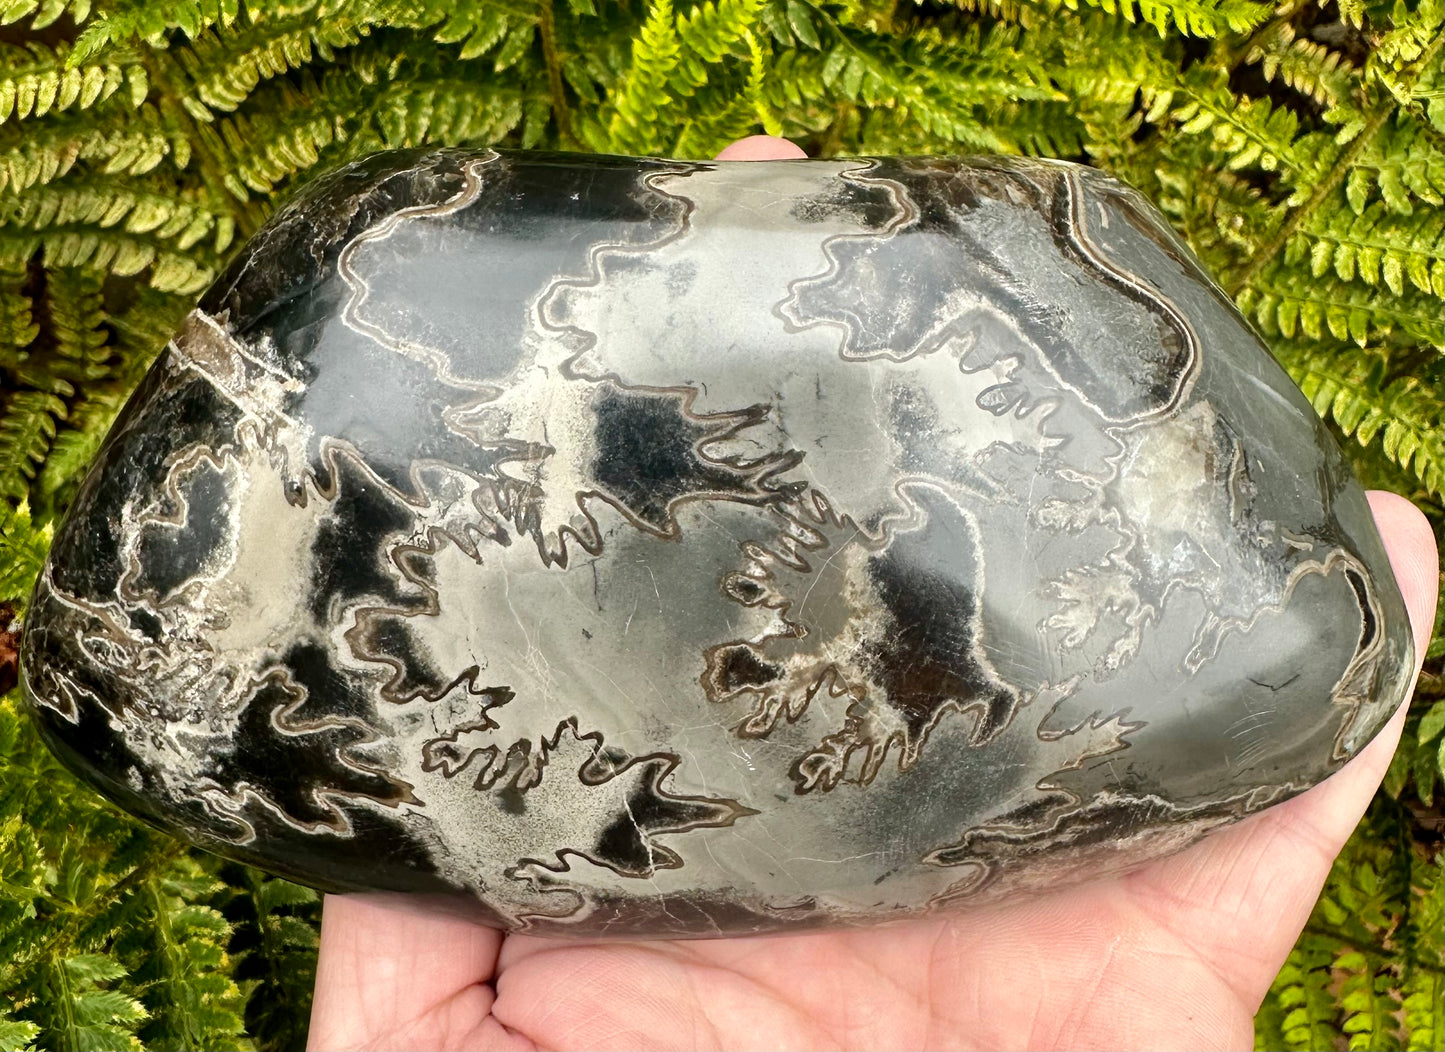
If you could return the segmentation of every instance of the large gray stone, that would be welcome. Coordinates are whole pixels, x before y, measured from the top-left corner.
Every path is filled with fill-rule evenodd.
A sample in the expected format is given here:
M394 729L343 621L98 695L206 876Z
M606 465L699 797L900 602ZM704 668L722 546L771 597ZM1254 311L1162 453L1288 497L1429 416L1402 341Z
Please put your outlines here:
M211 849L323 887L443 893L490 923L547 934L713 935L887 919L1114 872L1306 789L1357 753L1403 698L1412 662L1406 615L1360 487L1311 408L1188 251L1139 195L1085 167L1010 159L700 163L448 150L375 156L316 182L256 237L193 313L123 414L60 532L26 621L24 683L49 740L72 766L123 805Z

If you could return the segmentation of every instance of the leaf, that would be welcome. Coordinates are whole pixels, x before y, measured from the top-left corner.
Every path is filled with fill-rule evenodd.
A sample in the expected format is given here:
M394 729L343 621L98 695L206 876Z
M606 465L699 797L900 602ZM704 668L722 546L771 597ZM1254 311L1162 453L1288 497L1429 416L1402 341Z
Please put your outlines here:
M811 19L808 6L799 0L786 0L787 21L797 38L806 45L814 49L820 49L821 41Z
M35 1024L27 1021L0 1019L0 1052L23 1052L39 1034L41 1029Z

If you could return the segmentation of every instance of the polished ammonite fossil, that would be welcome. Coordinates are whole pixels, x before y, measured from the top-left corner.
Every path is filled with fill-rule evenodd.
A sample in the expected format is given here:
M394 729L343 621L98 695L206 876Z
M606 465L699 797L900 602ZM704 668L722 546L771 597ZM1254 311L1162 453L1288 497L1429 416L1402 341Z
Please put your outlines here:
M70 765L125 807L214 850L322 887L446 894L486 922L546 934L696 936L891 919L1117 871L1303 790L1358 752L1403 697L1412 660L1405 613L1361 489L1311 408L1199 264L1137 192L1071 163L995 158L705 163L464 150L380 154L315 181L252 240L188 319L118 421L60 532L26 618L23 682L48 739Z

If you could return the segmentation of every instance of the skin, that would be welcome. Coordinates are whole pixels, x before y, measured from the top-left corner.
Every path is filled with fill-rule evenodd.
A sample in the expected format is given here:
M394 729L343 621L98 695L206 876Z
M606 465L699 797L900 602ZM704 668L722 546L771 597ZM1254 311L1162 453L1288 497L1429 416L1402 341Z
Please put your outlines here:
M1383 778L1404 722L1404 708L1353 762L1318 787L1174 855L1120 877L1008 904L871 930L696 942L565 942L505 934L458 919L410 911L365 895L327 897L310 1036L312 1049L765 1048L771 1049L1252 1048L1252 1017L1304 925L1335 859ZM1393 494L1372 492L1371 503L1411 616L1419 653L1423 656L1433 618L1439 569L1436 545L1427 520L1411 503ZM756 135L728 146L718 159L763 160L805 156L793 143Z

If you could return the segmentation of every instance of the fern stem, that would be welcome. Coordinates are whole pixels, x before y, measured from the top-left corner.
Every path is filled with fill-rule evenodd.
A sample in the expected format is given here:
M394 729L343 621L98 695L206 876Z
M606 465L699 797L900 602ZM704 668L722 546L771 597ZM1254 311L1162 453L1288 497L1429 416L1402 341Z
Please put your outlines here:
M842 146L842 137L844 124L851 105L845 102L838 105L834 119L829 126L827 134L819 150L819 157L830 158L836 155Z
M60 1005L62 1017L62 1031L68 1039L64 1045L68 1048L78 1048L80 1044L76 1040L76 1022L74 1012L74 997L68 975L62 961L54 960L51 966L55 976L60 995L57 999Z
M1271 262L1278 256L1299 227L1317 211L1335 192L1347 176L1355 160L1381 130L1395 110L1392 104L1383 103L1377 107L1366 125L1336 161L1329 176L1319 183L1310 198L1287 217L1270 241L1255 251L1248 265L1224 286L1233 299Z
M581 145L573 133L569 107L566 99L560 61L556 45L555 24L552 0L542 0L538 25L554 116L558 129L560 139L567 145L578 149Z
M154 911L161 945L160 956L173 972L180 973L183 969L183 959L178 951L178 941L175 935L170 912L158 887L153 885L146 890ZM182 1046L186 1048L201 1048L202 1039L195 1026L195 1018L191 1013L180 1012L175 1014L178 1020L178 1025L186 1039Z

